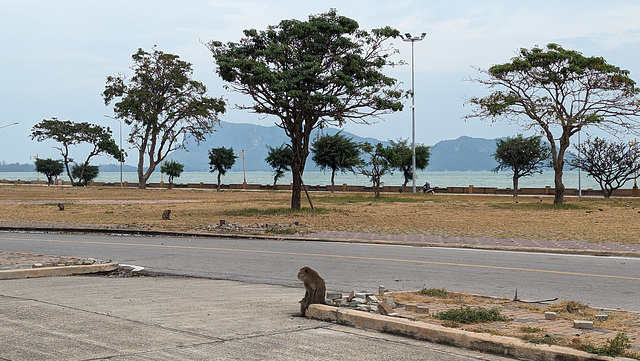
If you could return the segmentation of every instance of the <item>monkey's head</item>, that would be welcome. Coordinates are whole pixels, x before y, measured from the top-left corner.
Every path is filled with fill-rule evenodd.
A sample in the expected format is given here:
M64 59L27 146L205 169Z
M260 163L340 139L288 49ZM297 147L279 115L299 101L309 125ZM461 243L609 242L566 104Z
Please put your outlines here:
M304 281L307 277L311 270L309 267L302 267L299 271L297 277L299 280Z

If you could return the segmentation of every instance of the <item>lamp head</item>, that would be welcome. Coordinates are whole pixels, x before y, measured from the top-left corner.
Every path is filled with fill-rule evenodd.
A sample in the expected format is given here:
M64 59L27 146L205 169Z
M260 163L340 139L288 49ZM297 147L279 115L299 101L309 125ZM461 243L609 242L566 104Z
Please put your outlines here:
M412 37L410 33L405 33L405 37L408 39L412 39L410 38Z
M421 35L421 40L425 38L426 36L426 32L423 32Z

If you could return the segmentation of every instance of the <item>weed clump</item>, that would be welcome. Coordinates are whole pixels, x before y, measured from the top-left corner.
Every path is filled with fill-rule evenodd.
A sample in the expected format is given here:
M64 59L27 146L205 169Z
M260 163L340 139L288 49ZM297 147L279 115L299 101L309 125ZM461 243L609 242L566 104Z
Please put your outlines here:
M438 313L434 317L441 320L457 322L463 324L471 324L487 322L502 321L508 321L509 319L505 316L501 314L498 308L493 308L489 309L481 307L472 308L467 306L455 309L452 309Z

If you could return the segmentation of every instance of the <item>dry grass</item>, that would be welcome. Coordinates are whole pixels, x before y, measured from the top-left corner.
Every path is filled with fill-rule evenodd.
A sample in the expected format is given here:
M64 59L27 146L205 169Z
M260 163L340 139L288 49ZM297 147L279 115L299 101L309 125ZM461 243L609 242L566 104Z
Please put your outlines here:
M312 211L303 196L303 209L298 211L289 209L290 191L222 191L195 189L154 189L140 190L132 188L72 188L6 185L0 187L0 220L10 222L49 222L100 224L115 224L174 230L201 230L224 219L231 223L249 224L262 223L287 223L295 221L309 226L308 230L324 230L403 234L421 234L451 236L561 240L608 241L638 243L640 231L640 198L566 198L565 205L555 206L551 197L523 197L468 195L383 194L379 200L367 193L311 193L316 212ZM163 209L172 209L172 219L166 222L161 219ZM57 211L57 202L65 203L65 212Z

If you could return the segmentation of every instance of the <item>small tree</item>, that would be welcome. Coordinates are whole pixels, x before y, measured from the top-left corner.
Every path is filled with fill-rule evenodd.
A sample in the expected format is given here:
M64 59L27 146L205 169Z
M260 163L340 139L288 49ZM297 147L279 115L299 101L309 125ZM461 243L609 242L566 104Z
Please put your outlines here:
M336 171L345 172L352 169L358 162L360 154L360 149L357 143L352 141L352 139L342 135L340 131L332 136L324 134L317 136L314 142L311 146L311 152L313 153L312 160L319 166L321 170L331 169L331 192L333 193L335 189L335 184L334 180Z
M231 168L234 164L237 157L234 152L232 147L228 149L224 147L218 148L212 148L208 153L209 155L211 172L218 172L217 179L217 190L220 191L221 181L221 176L225 174L227 170Z
M35 162L36 171L44 174L47 178L48 185L50 186L53 182L53 178L63 173L64 169L63 164L61 160L55 160L48 158L44 159L36 159Z
M371 180L375 198L380 198L380 189L383 184L381 180L382 176L388 173L391 169L391 164L394 160L395 156L392 149L388 147L384 147L380 142L373 146L369 142L365 142L359 145L364 155L368 157L368 161L360 157L359 163L355 167L355 173L365 175Z
M274 170L274 181L273 188L277 190L277 181L283 176L285 172L290 170L291 164L293 157L293 153L290 147L284 144L276 148L273 148L267 145L268 151L268 155L265 160Z
M167 175L168 177L169 189L172 189L173 185L174 177L179 178L184 169L184 165L176 161L172 160L171 161L162 163L161 166L161 172Z
M71 173L73 177L78 179L78 182L76 184L88 185L92 181L99 175L99 166L93 166L86 164L79 165L81 164L74 163L72 169Z
M404 177L404 181L402 185L401 191L405 191L408 182L413 179L413 152L408 142L408 138L404 140L400 139L396 141L389 140L395 156L392 163L389 165L394 169L396 169L402 172ZM415 146L416 170L423 170L428 166L431 154L430 152L431 147L420 144Z
M138 52L132 55L134 76L128 80L124 75L108 76L103 96L106 106L119 97L114 106L114 112L117 118L124 119L125 123L132 126L128 141L138 150L138 188L145 189L147 180L158 166L172 151L185 148L185 139L189 138L198 144L205 139L207 134L211 133L218 122L218 114L225 112L225 101L221 98L213 98L206 96L207 90L204 84L191 78L193 71L190 63L181 60L179 56L154 49L151 53L138 48Z
M598 182L605 198L609 198L614 190L621 188L627 181L635 178L640 168L640 155L636 146L632 146L623 141L618 142L608 141L597 137L593 139L589 138L584 142L574 146L578 154L571 153L573 158L569 163L574 167L579 168L585 171Z
M513 196L517 198L518 192L518 182L521 177L529 176L538 173L543 173L539 167L546 165L550 155L549 147L541 142L541 136L533 136L525 138L520 133L516 137L496 140L496 150L494 157L499 165L493 170L496 172L507 169L513 171Z
M60 151L63 158L63 163L66 169L69 179L73 185L74 179L69 166L74 160L70 155L70 147L83 143L88 143L93 146L86 158L84 162L80 164L78 179L84 179L83 173L91 158L100 154L105 153L116 159L121 159L123 154L112 137L110 128L97 125L86 122L77 123L67 120L62 121L55 118L48 120L44 120L37 124L32 129L31 138L41 142L48 139L52 139L62 144L58 147L53 147Z

